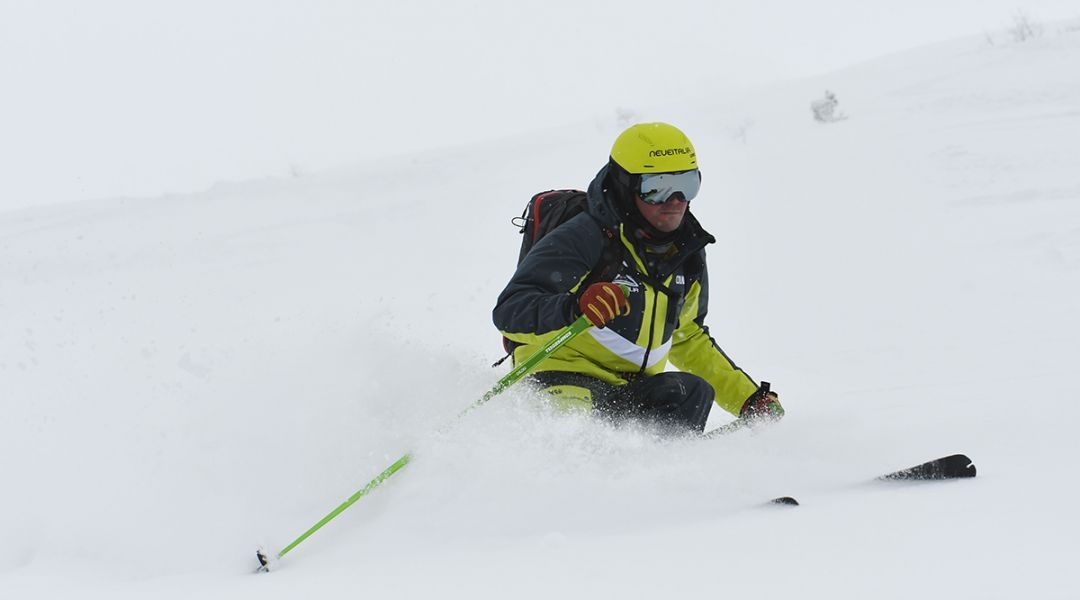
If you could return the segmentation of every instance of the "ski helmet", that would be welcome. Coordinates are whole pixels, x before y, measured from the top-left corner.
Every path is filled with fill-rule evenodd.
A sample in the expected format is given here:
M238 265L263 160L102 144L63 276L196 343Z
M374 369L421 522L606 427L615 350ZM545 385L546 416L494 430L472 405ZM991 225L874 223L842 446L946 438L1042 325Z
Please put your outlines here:
M611 160L629 174L666 173L687 171L697 168L696 155L693 145L684 133L672 125L657 122L638 124L626 129L615 141L610 154Z
M632 126L621 133L614 142L610 155L605 184L610 191L616 208L623 220L633 222L653 240L669 239L675 232L662 232L654 228L636 207L635 198L640 192L643 178L659 174L692 172L700 183L700 173L697 169L696 153L692 144L685 134L674 126L664 123L645 123Z

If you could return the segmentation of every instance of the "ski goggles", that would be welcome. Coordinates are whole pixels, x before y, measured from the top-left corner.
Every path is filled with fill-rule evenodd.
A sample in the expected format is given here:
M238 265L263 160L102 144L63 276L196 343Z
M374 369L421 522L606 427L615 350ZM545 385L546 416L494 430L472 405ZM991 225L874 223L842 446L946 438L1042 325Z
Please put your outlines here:
M686 203L690 201L699 193L701 178L699 170L692 170L675 173L647 174L640 175L640 183L639 188L641 201L651 205L658 205L663 204L672 198L675 194L679 194Z

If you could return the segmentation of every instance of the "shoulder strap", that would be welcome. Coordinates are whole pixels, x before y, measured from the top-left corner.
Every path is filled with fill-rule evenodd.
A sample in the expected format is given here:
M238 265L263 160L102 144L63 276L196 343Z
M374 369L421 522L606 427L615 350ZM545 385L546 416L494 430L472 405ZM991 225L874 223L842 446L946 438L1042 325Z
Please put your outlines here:
M604 237L604 247L598 260L587 276L581 287L583 289L594 283L602 281L610 281L617 273L624 257L622 245L618 241L614 232L608 228L600 226Z

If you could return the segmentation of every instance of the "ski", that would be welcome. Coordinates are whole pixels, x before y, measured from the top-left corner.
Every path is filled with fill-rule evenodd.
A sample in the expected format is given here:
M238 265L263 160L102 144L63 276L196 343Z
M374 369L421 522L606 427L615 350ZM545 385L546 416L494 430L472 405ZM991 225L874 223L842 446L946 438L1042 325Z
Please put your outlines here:
M941 480L965 478L972 478L976 476L976 468L972 460L964 454L954 454L923 463L915 466L885 474L876 479L885 481L896 480Z
M972 460L964 454L954 454L926 462L918 465L879 476L875 480L888 481L926 481L971 478L976 476L976 468ZM801 505L793 496L781 496L768 501L766 505L793 506Z

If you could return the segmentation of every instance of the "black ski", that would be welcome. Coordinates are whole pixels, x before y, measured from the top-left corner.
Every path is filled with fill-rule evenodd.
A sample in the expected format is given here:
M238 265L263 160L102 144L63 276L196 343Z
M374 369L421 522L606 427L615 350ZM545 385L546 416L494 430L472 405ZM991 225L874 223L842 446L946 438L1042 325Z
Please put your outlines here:
M976 476L976 468L972 460L964 454L954 454L880 476L876 479L883 480L940 480L964 478L971 478Z
M912 467L893 472L877 477L876 480L895 481L922 481L972 478L976 476L976 468L972 460L964 454L954 454L923 463ZM793 506L801 505L793 496L781 496L768 501L766 505Z

